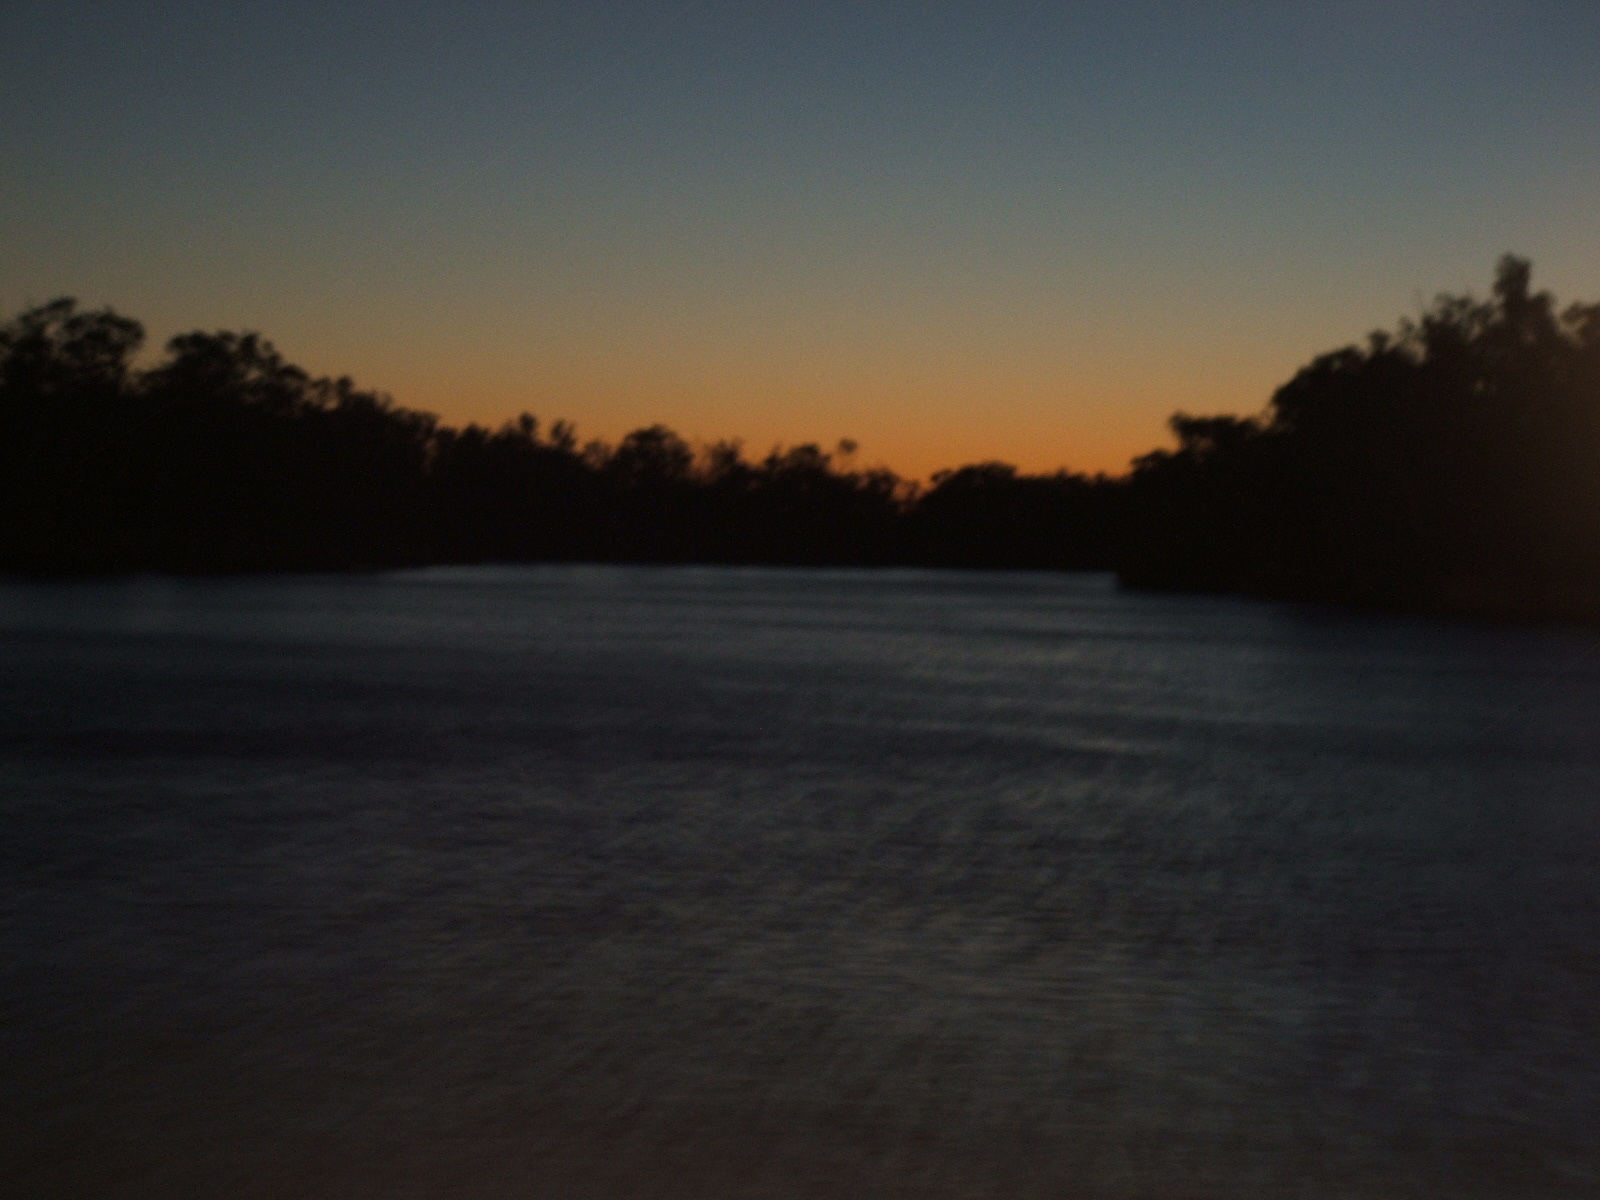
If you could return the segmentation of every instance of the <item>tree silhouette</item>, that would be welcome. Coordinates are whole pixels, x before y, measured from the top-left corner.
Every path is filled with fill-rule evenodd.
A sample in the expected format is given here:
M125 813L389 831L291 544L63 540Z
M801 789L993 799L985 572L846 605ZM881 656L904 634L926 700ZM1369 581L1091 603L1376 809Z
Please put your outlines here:
M498 428L451 428L342 378L313 378L255 333L193 332L172 338L161 361L143 372L132 365L145 336L137 321L62 299L21 313L0 330L0 569L30 573L366 569L415 563L561 560L1115 569L1128 586L1206 589L1431 611L1600 617L1600 303L1559 308L1549 293L1533 291L1530 263L1508 255L1498 264L1490 297L1442 296L1415 318L1314 359L1277 390L1259 416L1173 416L1176 445L1138 458L1126 478L1023 474L1007 463L983 462L936 474L926 489L854 464L855 444L782 446L752 462L736 441L695 449L663 424L580 447L574 426L525 415Z
M1559 313L1549 293L1531 291L1531 264L1508 255L1499 262L1490 300L1442 295L1417 319L1315 359L1278 390L1261 419L1175 417L1179 446L1138 460L1130 485L1133 516L1120 563L1129 581L1152 586L1221 588L1262 594L1427 610L1556 615L1600 611L1600 306L1577 304Z

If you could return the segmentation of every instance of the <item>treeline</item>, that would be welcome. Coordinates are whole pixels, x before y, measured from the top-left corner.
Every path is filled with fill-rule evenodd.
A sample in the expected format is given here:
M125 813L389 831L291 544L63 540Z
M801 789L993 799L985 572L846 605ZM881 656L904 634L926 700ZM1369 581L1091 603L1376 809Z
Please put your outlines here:
M1529 263L1503 258L1489 300L1444 296L1414 320L1311 361L1255 416L1173 417L1178 446L1140 457L1126 476L1028 475L994 462L939 473L925 487L854 465L853 447L792 446L752 461L731 441L696 449L662 425L638 430L614 445L579 442L572 425L524 416L499 428L451 428L342 379L312 378L255 334L192 333L173 338L156 366L135 369L143 328L110 310L81 311L68 299L25 311L0 330L0 570L33 574L361 569L443 562L604 561L1114 569L1131 586L1224 591L1412 610L1600 618L1600 303L1559 308L1548 293L1532 291Z
M1549 292L1532 292L1530 263L1508 255L1499 262L1490 299L1442 296L1417 318L1315 359L1275 393L1266 412L1256 417L1173 417L1179 447L1137 459L1129 483L1128 535L1120 545L1116 563L1124 581L1137 586L1226 591L1402 610L1530 617L1600 618L1600 304L1574 304L1560 311Z
M1109 568L1117 483L1068 473L1028 476L992 462L943 473L921 489L882 469L854 469L852 444L794 446L751 462L732 441L696 450L663 425L634 431L617 444L579 443L573 426L559 420L544 430L531 414L494 429L449 427L342 379L313 378L255 334L191 333L173 338L157 366L135 370L143 327L109 310L81 311L68 299L25 311L0 330L0 570L36 574L367 569L441 562L590 561L1069 568Z

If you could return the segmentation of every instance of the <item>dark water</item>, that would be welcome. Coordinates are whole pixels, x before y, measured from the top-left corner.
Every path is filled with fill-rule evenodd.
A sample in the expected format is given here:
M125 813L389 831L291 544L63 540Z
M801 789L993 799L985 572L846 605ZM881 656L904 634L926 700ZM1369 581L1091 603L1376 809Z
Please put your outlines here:
M1600 1188L1600 637L1577 632L1491 629L1199 599L1122 595L1100 577L557 568L434 572L371 578L0 587L0 1169L18 1196L435 1197L1595 1197Z

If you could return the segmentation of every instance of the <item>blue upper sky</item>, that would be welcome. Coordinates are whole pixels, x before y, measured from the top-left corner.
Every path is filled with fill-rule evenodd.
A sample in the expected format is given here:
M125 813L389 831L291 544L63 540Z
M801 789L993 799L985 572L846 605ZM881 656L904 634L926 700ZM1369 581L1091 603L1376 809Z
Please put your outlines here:
M497 420L525 408L605 437L659 419L694 437L743 436L758 451L775 441L859 439L865 456L917 474L942 464L999 456L1032 467L1114 467L1158 441L1172 409L1252 411L1304 360L1414 309L1437 291L1485 290L1495 258L1508 249L1534 258L1537 281L1567 299L1600 299L1600 5L1584 2L1085 4L312 4L7 2L0 20L0 303L9 311L65 293L142 317L157 340L187 327L259 328L310 369L343 373L453 419Z

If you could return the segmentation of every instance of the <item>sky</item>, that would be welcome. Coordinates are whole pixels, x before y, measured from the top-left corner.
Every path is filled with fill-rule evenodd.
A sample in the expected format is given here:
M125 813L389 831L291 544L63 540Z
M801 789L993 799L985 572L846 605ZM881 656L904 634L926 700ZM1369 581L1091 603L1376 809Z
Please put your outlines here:
M1591 0L1196 3L720 3L123 3L4 0L0 34L0 315L65 294L140 318L154 347L190 328L257 330L312 373L343 375L452 422L498 423L524 410L606 440L659 421L697 442L738 437L757 456L780 443L858 441L860 461L920 478L941 467L999 458L1030 470L1113 470L1162 443L1171 412L1256 412L1305 361L1415 312L1439 292L1485 291L1502 252L1531 257L1537 282L1564 300L1600 300L1600 10Z

